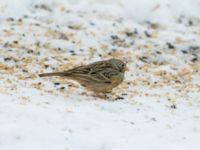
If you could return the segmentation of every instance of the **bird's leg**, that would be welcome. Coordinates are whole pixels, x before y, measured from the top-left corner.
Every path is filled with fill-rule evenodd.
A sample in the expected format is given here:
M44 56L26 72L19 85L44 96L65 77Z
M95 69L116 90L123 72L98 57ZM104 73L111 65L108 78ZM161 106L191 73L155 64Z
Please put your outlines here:
M99 98L106 100L108 100L110 97L109 98L108 93L94 93L93 96Z

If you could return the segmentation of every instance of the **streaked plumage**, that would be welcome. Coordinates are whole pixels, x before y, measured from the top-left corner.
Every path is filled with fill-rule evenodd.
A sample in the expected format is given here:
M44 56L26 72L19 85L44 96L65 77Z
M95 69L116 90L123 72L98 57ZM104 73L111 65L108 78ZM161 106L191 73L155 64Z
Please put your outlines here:
M84 65L79 67L76 67L72 69L65 71L61 72L49 73L39 74L40 77L53 76L59 76L66 77L66 78L78 81L80 84L90 90L98 93L111 92L113 88L117 86L122 82L124 78L124 74L126 66L126 64L120 60L118 59L110 59L108 60L95 62L88 65Z

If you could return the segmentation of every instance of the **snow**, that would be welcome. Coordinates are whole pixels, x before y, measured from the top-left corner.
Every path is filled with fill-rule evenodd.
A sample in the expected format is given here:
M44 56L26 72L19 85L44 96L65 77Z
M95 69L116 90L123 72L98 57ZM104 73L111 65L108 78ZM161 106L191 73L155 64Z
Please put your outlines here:
M90 0L86 1L74 0L65 1L55 0L9 0L0 2L0 69L0 150L83 150L130 150L134 149L145 150L189 150L199 150L200 128L200 60L199 19L200 4L199 0L139 0L106 0ZM38 78L37 73L68 69L81 64L85 64L113 57L119 58L127 62L128 68L125 81L110 94L108 99L103 99L86 90L75 82L55 77L49 78Z

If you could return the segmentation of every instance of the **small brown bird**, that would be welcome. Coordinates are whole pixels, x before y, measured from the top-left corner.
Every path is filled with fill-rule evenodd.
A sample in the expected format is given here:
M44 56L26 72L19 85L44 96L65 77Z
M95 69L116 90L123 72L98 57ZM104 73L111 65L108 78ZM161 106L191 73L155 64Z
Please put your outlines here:
M113 88L114 88L120 84L123 80L126 67L126 64L122 61L118 59L110 59L108 60L95 62L90 64L77 67L74 68L66 71L60 72L49 73L39 74L40 77L53 76L60 76L77 81L83 86L87 88L89 90L93 91L97 93L104 93L111 92Z

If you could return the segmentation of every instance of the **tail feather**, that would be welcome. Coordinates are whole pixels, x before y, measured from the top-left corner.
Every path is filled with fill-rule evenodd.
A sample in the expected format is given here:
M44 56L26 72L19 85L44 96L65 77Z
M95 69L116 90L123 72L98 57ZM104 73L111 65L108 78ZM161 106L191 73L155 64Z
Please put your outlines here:
M47 73L39 74L39 77L43 77L52 76L68 76L70 74L66 72L56 72L54 73Z

